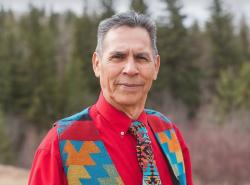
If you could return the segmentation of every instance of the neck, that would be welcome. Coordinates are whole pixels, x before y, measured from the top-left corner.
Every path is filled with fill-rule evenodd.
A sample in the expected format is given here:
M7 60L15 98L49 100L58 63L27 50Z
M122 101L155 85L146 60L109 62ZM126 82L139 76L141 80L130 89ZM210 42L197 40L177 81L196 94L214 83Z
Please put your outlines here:
M130 119L134 120L138 119L138 118L140 115L144 110L145 104L145 100L137 103L135 104L119 104L111 99L107 98L105 98L106 100L107 101L113 106L120 111L121 111L127 115Z
M142 106L128 106L116 107L117 109L125 113L127 116L133 120L139 119L138 118L143 111L144 109L144 105Z

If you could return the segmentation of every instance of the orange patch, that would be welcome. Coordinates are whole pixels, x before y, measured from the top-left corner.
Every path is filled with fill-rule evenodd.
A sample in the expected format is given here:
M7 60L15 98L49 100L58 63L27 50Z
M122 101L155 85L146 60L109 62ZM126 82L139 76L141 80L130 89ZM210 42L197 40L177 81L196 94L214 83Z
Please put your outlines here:
M162 132L158 133L159 139L161 143L162 144L167 143L169 148L170 152L175 152L181 150L178 139L177 138L175 134L171 129L170 131L171 139L167 136L165 132Z
M75 149L75 148L71 143L71 142L67 140L64 148L64 152L67 153L68 153L67 162L66 160L66 165L95 165L95 161L93 161L93 160L89 154L92 153L99 153L100 151L99 149L93 141L85 141L82 146L79 152Z

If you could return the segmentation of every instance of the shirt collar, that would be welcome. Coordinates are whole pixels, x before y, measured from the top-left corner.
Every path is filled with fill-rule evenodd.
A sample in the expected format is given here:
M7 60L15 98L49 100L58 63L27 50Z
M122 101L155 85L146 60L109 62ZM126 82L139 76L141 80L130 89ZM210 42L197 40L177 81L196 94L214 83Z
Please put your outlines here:
M143 111L138 118L139 119L133 120L127 116L124 112L120 111L113 106L108 102L106 100L102 93L102 91L96 104L96 108L98 112L102 115L107 122L109 122L110 126L114 128L119 134L122 132L126 133L132 122L133 121L137 121L141 122L146 126L148 126L146 113ZM106 125L101 125L104 126Z

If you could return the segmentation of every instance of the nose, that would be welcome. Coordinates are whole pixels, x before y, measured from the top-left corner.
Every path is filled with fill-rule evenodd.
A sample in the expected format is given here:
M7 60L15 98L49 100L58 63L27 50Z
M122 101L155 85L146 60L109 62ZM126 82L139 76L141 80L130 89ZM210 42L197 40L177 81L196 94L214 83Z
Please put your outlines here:
M133 57L129 57L124 66L123 70L123 74L129 75L132 76L137 75L139 73L138 66L137 67L136 62Z

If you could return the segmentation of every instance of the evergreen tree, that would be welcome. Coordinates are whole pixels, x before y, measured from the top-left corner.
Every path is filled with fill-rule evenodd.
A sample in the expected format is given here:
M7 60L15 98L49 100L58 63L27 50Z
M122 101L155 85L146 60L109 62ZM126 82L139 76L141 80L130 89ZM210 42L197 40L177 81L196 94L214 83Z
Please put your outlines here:
M146 4L145 4L144 0L132 0L131 2L130 9L131 9L137 12L145 14L147 13L147 9L148 9Z
M248 48L247 33L247 27L243 24L241 25L240 38L240 42L237 42L237 38L234 33L234 29L232 23L232 15L223 8L222 0L214 0L211 9L212 13L211 16L211 20L207 24L208 35L210 39L211 43L212 51L211 64L212 64L210 80L211 82L211 90L215 92L215 97L218 103L218 108L220 108L223 113L227 113L244 106L248 104L246 98L248 98L249 85L248 82L249 75L247 75L249 68L245 63L247 59L247 50L243 49L244 47Z
M248 62L243 63L240 68L238 75L238 78L236 78L236 87L235 89L236 93L236 97L235 97L237 105L238 106L245 109L250 110L250 61L246 61Z
M167 87L172 93L175 98L180 99L188 106L189 110L190 116L194 116L194 111L199 104L200 93L199 84L200 72L197 66L195 57L196 57L191 49L191 45L187 30L184 26L183 23L185 16L180 13L181 7L176 0L166 0L167 5L169 14L169 20L167 24L159 26L159 49L161 56L161 61L160 81L157 82L158 88L163 88Z
M232 69L225 70L221 72L221 77L217 84L217 94L216 98L220 112L224 115L225 115L236 110L243 109L245 109L250 110L250 63L243 63L237 72L232 72Z
M103 12L101 16L101 20L105 18L107 18L115 14L115 12L113 6L113 0L103 0L101 1L102 3Z
M67 100L65 110L65 114L69 115L80 111L85 107L92 103L91 98L87 84L86 75L84 72L86 70L83 70L84 63L82 60L78 59L79 60L75 60L70 63L69 62L68 68L66 74L66 80L65 78L66 87L65 92L66 90L66 96Z
M11 11L7 12L1 9L0 16L0 70L0 103L2 103L2 106L5 111L10 110L8 109L13 109L13 105L15 97L13 96L14 88L13 90L14 85L13 82L15 79L15 74L16 64L20 57L20 48L18 42L16 27L16 22L13 15Z
M13 162L13 154L11 150L11 146L10 139L7 134L6 132L5 125L5 121L4 114L0 106L0 152L0 163L7 164L11 164L9 163Z
M92 55L94 50L95 52L96 42L97 22L88 15L87 14L83 14L83 16L76 19L74 30L73 53L71 62L73 62L77 61L77 64L80 60L82 63L80 70L83 72L82 81L84 81L85 87L83 87L85 92L93 93L97 93L99 88L98 87L98 82L93 73L92 66ZM78 85L81 86L83 85Z
M58 27L60 15L56 13L52 12L51 13L51 14L48 19L49 19L48 24L49 30L50 28L53 33L53 37L54 36L56 37L59 33L59 29Z
M8 44L7 32L11 30L10 29L6 27L6 19L7 13L2 9L1 8L0 17L0 67L1 65L0 72L0 95L1 93L0 99L0 103L6 105L8 101L7 99L9 99L10 89L11 85L10 84L10 61L8 60L9 58L9 51L7 46L6 48L6 44Z
M236 70L237 67L241 65L238 64L242 61L239 50L234 33L232 22L232 16L230 13L223 9L223 5L221 0L214 0L211 9L211 18L207 24L208 35L211 41L212 52L211 63L212 61L211 76L211 89L213 92L216 81L219 77L222 70L227 70L228 67L232 68L232 70Z
M250 40L249 36L250 32L248 25L247 25L245 17L242 17L242 19L240 23L240 31L239 36L240 48L242 55L245 58L242 60L246 61L250 61Z
M82 16L76 19L74 30L74 35L72 60L72 64L69 65L69 70L77 70L79 74L83 74L80 76L81 80L77 80L80 84L75 83L75 87L82 93L78 98L82 99L82 97L90 97L82 101L82 105L86 104L93 103L93 97L96 97L100 91L98 79L94 75L92 67L92 55L95 50L97 42L96 36L97 32L97 28L99 21L114 14L115 12L113 8L113 0L101 0L103 12L99 17L95 15L91 15L87 14L87 8L88 4L85 3L84 11ZM71 97L71 101L78 102L73 100L75 96ZM79 68L74 67L78 66ZM79 105L79 100L78 103Z
M55 108L56 102L56 68L55 49L53 32L51 31L45 16L44 10L40 10L31 6L30 12L27 16L23 16L20 24L24 54L23 58L20 62L19 71L19 77L17 80L17 87L26 87L21 89L23 90L15 93L18 98L18 104L20 108L19 110L27 110L26 114L26 118L30 121L34 123L39 127L48 127L55 118L56 114L57 114Z
M93 97L97 96L99 89L98 81L95 77L93 73L92 66L92 55L94 51L96 46L96 42L97 24L99 19L95 15L90 16L87 12L87 8L88 4L85 3L85 7L83 13L81 17L77 17L74 19L73 32L73 43L71 59L67 66L66 78L67 90L67 107L65 112L72 112L80 111L83 107L88 105L94 102ZM109 4L113 1L103 1L108 11L110 11Z
M51 35L53 38L54 51L53 51L55 54L54 58L55 62L55 88L54 86L55 91L54 108L55 114L57 119L59 119L66 116L66 106L68 97L67 96L66 69L70 59L71 45L72 45L71 40L72 31L73 23L75 19L75 17L71 12L67 12L67 14L63 15L57 14L52 12L50 16L45 18L49 19L48 20L48 25L47 25Z
M6 124L5 117L6 111L10 110L12 106L12 98L11 94L12 90L12 82L13 76L12 71L13 67L13 63L17 58L16 37L16 33L14 30L15 23L13 15L11 11L5 12L1 7L0 14L0 163L8 164L13 162L13 154L11 150L11 146L10 139L6 131Z

